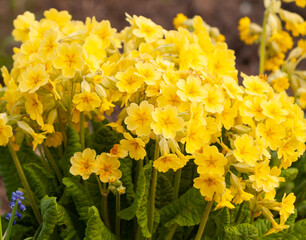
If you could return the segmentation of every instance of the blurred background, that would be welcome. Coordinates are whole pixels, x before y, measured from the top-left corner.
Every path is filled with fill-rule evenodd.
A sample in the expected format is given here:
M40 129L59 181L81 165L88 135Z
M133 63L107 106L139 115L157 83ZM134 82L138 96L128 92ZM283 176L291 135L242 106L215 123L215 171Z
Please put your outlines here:
M11 35L13 28L13 21L17 16L25 11L29 11L35 14L37 20L42 18L44 11L54 7L58 10L67 10L72 16L73 20L84 20L88 17L96 16L97 20L101 20L106 19L110 21L112 26L120 30L128 24L125 20L125 12L131 14L142 15L151 19L158 24L162 25L167 30L173 29L172 21L177 13L183 13L189 17L196 15L200 15L209 25L219 28L221 33L225 35L228 46L236 52L236 63L237 69L247 74L258 74L258 61L257 46L246 46L239 38L239 33L237 29L239 19L244 16L250 17L251 21L255 22L261 25L264 11L263 0L0 0L0 66L5 65L10 69L12 65L12 48L20 43L16 43ZM7 210L8 205L5 196L5 191L0 175L0 215L4 214ZM305 9L297 8L294 3L288 4L283 3L283 7L288 10L293 11L305 16L306 14Z

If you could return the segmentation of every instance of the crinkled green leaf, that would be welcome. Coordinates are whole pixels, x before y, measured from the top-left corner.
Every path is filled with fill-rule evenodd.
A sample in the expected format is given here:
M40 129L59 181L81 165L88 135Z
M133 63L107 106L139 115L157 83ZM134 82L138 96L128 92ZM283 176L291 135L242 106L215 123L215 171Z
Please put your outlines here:
M76 209L79 215L81 220L87 220L89 216L88 213L89 208L93 205L91 199L88 195L82 184L77 180L79 179L71 178L63 178L63 182L72 198L76 207Z
M65 150L64 155L60 161L60 166L64 173L64 176L69 176L70 178L71 174L69 172L69 170L71 166L70 159L74 154L75 152L79 152L81 151L81 147L78 134L74 129L72 126L67 126L66 131L67 142L67 146Z
M306 219L304 219L297 222L291 227L289 228L288 232L284 234L282 239L285 240L304 240L306 236Z
M216 227L216 231L214 235L218 237L218 239L224 239L226 233L225 232L225 227L229 225L230 225L231 221L229 210L229 209L225 207L225 208L218 210L215 215L211 213L211 215L215 223ZM208 229L204 231L209 231L208 227L204 229Z
M45 168L35 163L34 163L23 164L23 168L28 181L32 190L35 194L38 199L39 200L40 200L46 195L53 195L54 193L52 178L55 176L48 174L48 173Z
M144 166L139 175L138 182L137 190L136 193L136 197L133 203L130 207L123 210L119 212L119 216L123 219L127 220L131 220L136 214L138 224L142 227L141 228L143 236L147 237L147 238L151 237L151 233L149 232L148 225L148 200L150 188L151 179L152 171L152 167L153 165L151 160L149 163ZM154 214L155 220L156 221L160 220L159 219L157 213L156 214L156 210Z
M157 208L161 208L171 203L172 201L172 197L173 189L172 182L167 178L166 174L160 173L158 175L156 190L156 206Z
M179 193L180 195L184 193L193 187L193 180L197 175L197 167L194 161L188 161L188 162L184 168L182 170L180 185Z
M51 197L45 196L41 201L41 209L43 221L42 226L42 228L39 234L37 239L40 240L49 239L57 225L59 228L59 233L62 238L65 238L69 236L74 236L73 240L74 239L79 239L77 236L77 232L74 227L70 217L68 213L65 208L56 202L56 198L55 197Z
M281 172L281 175L280 176L285 178L286 182L289 182L294 180L297 176L299 172L300 171L296 168L291 167L287 169L283 169Z
M98 130L97 130L92 134L90 138L89 147L93 149L98 153L96 154L100 154L103 152L109 152L113 145L119 143L122 138L123 138L122 134L117 132L110 127L109 126L101 125Z
M201 220L205 207L206 203L203 196L200 193L198 189L192 188L185 193L176 200L170 204L160 210L160 218L161 224L169 227L175 223L181 226L191 226L199 224Z
M252 225L247 223L243 223L233 226L226 226L225 229L225 240L258 240L258 233L257 228Z
M132 167L133 169L133 161L131 158L127 157L123 159L120 159L120 169L122 173L122 177L120 179L122 182L124 187L126 187L126 195L129 202L131 203L134 199L136 195L134 189L134 185L132 175L133 177Z
M85 232L85 236L84 240L114 240L116 239L114 235L110 232L104 224L101 219L98 211L96 207L93 206L89 208L88 215L88 220Z

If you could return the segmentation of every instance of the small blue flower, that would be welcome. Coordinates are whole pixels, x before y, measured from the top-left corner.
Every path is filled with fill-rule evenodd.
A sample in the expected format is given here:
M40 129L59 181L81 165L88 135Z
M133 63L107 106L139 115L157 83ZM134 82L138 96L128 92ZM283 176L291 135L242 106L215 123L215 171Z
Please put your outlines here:
M7 213L9 214L6 214L5 218L6 220L10 220L11 216L11 213Z

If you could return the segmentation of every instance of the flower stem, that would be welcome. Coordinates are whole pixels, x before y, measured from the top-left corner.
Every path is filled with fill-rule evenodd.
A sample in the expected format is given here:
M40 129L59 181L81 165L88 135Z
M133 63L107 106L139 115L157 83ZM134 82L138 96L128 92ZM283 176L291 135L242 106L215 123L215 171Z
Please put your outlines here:
M118 214L120 210L120 195L118 191L116 193L116 239L119 240L120 240L120 222L121 220Z
M103 219L105 223L109 230L111 230L110 219L109 221L108 210L107 198L108 196L108 190L106 188L106 183L103 183L103 193L102 197L103 201Z
M203 234L203 232L205 228L205 226L207 222L209 214L211 210L213 203L213 199L212 201L208 201L205 208L201 222L199 226L199 228L195 238L195 240L200 240Z
M156 188L157 180L157 169L156 169L153 167L152 179L151 184L150 196L149 203L149 221L148 223L149 231L151 234L151 238L153 234L154 215L155 201ZM158 137L156 137L154 157L154 161L155 160L159 157L159 144ZM150 237L149 239L151 239Z
M41 222L42 224L42 218L34 196L32 191L31 190L28 182L26 178L23 170L20 163L11 141L8 142L8 147L10 152L16 168L19 176L21 180L23 186L25 190L29 200L30 204L33 209L35 216L40 224Z
M0 240L3 240L3 236L2 227L2 219L0 216Z
M80 140L82 152L85 148L85 140L84 127L84 123L85 119L84 112L80 112Z
M180 170L177 170L175 174L174 185L174 189L172 197L172 200L174 200L178 198L179 192L180 183L181 177L182 169L178 169ZM174 224L173 224L167 237L166 240L171 240L173 237L178 225L176 223Z
M61 172L54 159L48 148L45 144L46 143L41 144L43 145L44 152L47 157L47 158L51 164L52 168L53 168L58 179L61 185L62 185L62 176Z
M266 55L265 53L266 51L266 29L268 13L267 8L265 11L263 22L263 29L261 38L260 47L260 56L259 69L259 73L262 74L264 73L264 67Z
M245 202L242 202L239 207L238 212L235 219L235 223L238 223L240 217L242 212L243 207Z
M15 217L18 206L18 203L19 199L17 199L17 202L16 200L15 205L12 211L11 215L7 229L7 233L5 239L5 240L9 240L10 238L11 233L13 225L13 224Z

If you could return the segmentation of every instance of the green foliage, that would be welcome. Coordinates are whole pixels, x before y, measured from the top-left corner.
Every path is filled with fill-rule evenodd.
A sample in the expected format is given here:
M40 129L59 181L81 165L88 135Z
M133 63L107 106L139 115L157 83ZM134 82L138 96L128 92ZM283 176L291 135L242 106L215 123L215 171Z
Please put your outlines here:
M243 223L233 226L229 226L225 227L225 240L258 240L258 233L257 228L252 225L247 223Z
M116 239L114 235L109 231L102 221L99 215L99 213L96 207L92 206L94 207L90 207L88 213L88 220L85 233L85 236L84 240L94 240L92 239L99 240L114 240Z
M79 152L81 151L81 147L78 134L74 129L72 126L67 126L66 131L67 142L67 146L65 150L64 154L61 160L60 161L60 166L64 173L64 176L71 176L71 174L69 172L69 170L71 166L70 159L74 154L75 152Z
M81 220L88 220L89 216L88 214L89 208L93 205L91 199L88 195L88 194L82 184L80 183L78 178L63 178L63 182L72 198L76 207L76 209L79 215Z
M163 173L159 173L158 176L156 190L156 201L155 199L156 206L157 208L161 208L167 205L172 202L172 197L173 189L172 184L168 177Z
M118 133L111 128L112 127L106 126L101 124L99 128L91 135L88 146L93 149L98 153L96 154L100 154L103 152L109 152L113 145L119 143L119 141L123 138L122 134Z
M129 157L127 157L123 159L119 159L120 161L120 168L119 168L122 173L122 176L120 180L122 181L124 187L126 187L126 192L127 200L128 200L130 204L134 199L136 195L134 190L133 175L133 160Z
M148 225L148 201L152 171L153 166L153 162L151 160L149 163L144 166L139 175L138 181L137 185L138 185L136 194L136 198L131 206L119 212L119 216L123 219L127 220L131 220L136 214L138 224L140 225L142 232L143 235L148 238L151 237L151 233L149 232ZM156 217L155 221L158 221L157 216L157 211L155 211L154 216Z
M58 226L59 232L60 237L64 239L65 238L69 236L74 236L73 240L74 239L80 239L77 237L77 233L70 217L66 209L62 206L56 202L56 198L55 197L51 197L45 196L41 201L41 210L43 219L42 228L39 234L37 239L40 240L49 239L50 237L53 233L53 231L56 236L58 234L57 231L54 231L56 226Z
M160 220L161 224L167 227L171 227L172 225L176 223L181 226L191 226L199 224L201 220L204 210L206 204L203 197L200 193L198 189L191 188L184 194L170 204L160 210Z
M12 230L11 234L10 239L15 240L21 240L25 239L25 238L30 236L29 233L30 232L32 231L33 233L33 226L25 226L21 224L20 225L18 220L17 222L12 229ZM2 233L4 233L7 228L8 224L8 220L6 220L4 216L1 217L2 225ZM24 220L20 220L21 223Z
M32 190L35 194L38 200L40 200L46 195L54 195L54 190L52 182L52 178L54 178L54 176L47 173L46 169L42 167L36 163L29 163L23 165L23 168L28 181Z

